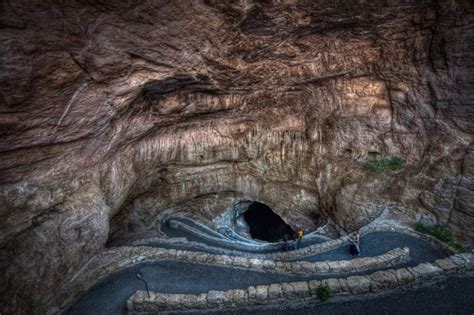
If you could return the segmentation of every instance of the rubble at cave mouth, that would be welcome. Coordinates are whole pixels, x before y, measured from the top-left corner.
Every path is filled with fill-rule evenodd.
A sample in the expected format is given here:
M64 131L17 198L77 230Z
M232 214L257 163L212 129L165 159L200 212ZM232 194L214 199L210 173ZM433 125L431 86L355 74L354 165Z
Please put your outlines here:
M293 229L277 214L268 206L259 202L252 202L249 206L247 211L243 215L250 228L250 233L252 238L265 241L274 242L280 241L286 237L287 239L292 237L294 233Z

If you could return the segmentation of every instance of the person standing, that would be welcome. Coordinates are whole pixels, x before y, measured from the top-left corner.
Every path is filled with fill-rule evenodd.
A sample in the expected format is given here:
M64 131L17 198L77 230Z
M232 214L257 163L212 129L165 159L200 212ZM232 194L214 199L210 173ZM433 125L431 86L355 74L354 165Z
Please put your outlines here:
M360 255L360 246L359 248L360 240L360 233L358 230L355 234L350 236L349 239L349 251L351 255L352 256L356 256Z
M230 228L228 228L227 230L226 228L225 234L228 238L233 239L235 239L236 235L234 231Z
M289 249L289 244L288 240L289 240L291 236L287 234L285 234L284 237L284 239L282 243L281 244L281 249L284 251L288 251Z
M298 249L301 243L302 239L304 235L304 233L302 229L299 229L297 232L297 239L295 245L295 250Z

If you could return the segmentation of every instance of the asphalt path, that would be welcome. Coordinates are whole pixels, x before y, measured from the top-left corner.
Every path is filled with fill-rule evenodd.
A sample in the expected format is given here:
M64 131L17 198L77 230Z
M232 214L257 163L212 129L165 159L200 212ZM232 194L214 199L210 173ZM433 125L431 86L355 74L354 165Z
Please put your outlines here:
M136 278L137 272L141 272L148 282L150 290L168 293L200 293L212 290L223 290L240 288L244 289L252 285L315 279L321 279L321 276L299 276L270 273L226 267L215 266L177 261L158 261L134 266L112 274L89 290L69 310L67 314L125 314L126 299L138 289L144 289L144 283ZM410 266L444 257L444 253L427 242L419 239L395 232L377 232L366 235L361 238L362 256L372 256L381 254L397 247L410 247L413 260L402 266ZM304 259L319 260L333 260L352 259L348 254L347 245L325 253L315 255ZM336 275L327 275L324 277L333 277Z
M347 244L330 251L301 258L297 260L318 261L350 260L356 258L382 255L388 251L397 247L401 248L406 247L410 248L410 254L412 261L418 264L422 262L430 262L445 256L445 255L439 248L434 246L428 242L405 234L394 232L375 232L362 236L360 240L360 245L361 255L353 257L349 255L349 245Z
M218 311L188 312L171 312L161 313L164 315L185 314L234 315L246 314L251 315L292 315L296 314L303 315L323 314L328 315L344 315L348 314L355 315L377 314L392 315L407 315L411 314L424 315L470 315L474 314L474 273L470 275L448 279L429 286L394 291L384 295L370 295L366 297L354 297L349 300L331 299L324 303L309 305L284 305Z
M348 244L326 252L295 259L295 260L318 261L350 260L356 258L381 255L390 250L399 247L401 248L406 247L410 247L410 254L413 260L418 263L429 261L433 261L446 255L437 247L433 246L427 242L405 234L394 232L374 232L362 236L360 240L360 246L361 252L359 256L352 257L349 254ZM182 230L168 228L165 233L179 237L185 237L189 240L204 244L208 246L216 248L216 251L211 248L207 252L215 253L218 252L218 248L222 248L230 250L236 250L241 252L258 253L271 253L281 251L279 250L259 250L250 248L247 250L241 248L237 249L230 244L224 245L218 242L214 242L191 234ZM300 248L304 248L315 243L303 239ZM148 246L153 246L153 244L148 244Z
M281 250L279 246L274 246L274 248L260 249L256 247L250 247L254 244L248 244L247 247L245 243L241 242L237 245L232 243L232 240L224 237L218 238L208 233L202 228L188 221L189 222L183 222L197 229L202 233L207 235L213 238L213 240L187 231L183 229L169 227L166 223L161 225L160 230L170 238L185 238L189 241L205 244L212 247L221 248L229 250L234 250L242 252L255 253L271 253L278 252ZM299 247L300 249L314 244L323 242L323 240L315 241L314 239L310 240L305 240L304 237ZM148 246L155 246L151 242ZM290 248L293 243L290 241ZM273 243L267 243L270 245Z
M145 284L136 277L137 272L141 272L148 283L150 290L168 293L202 293L211 290L225 290L235 288L244 289L252 285L261 284L270 284L275 282L298 281L306 278L300 276L273 274L255 271L183 262L179 261L161 261L157 262L139 265L114 273L86 292L77 303L71 307L67 314L126 314L126 301L136 290L145 289Z

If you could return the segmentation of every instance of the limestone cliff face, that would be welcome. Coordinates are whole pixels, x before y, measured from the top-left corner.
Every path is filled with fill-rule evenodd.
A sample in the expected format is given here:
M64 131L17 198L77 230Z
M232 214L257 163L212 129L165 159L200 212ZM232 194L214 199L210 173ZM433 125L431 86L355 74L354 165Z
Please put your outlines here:
M267 204L291 224L311 231L328 221L337 231L352 231L383 214L390 220L411 224L421 218L449 225L461 240L472 244L474 233L474 6L471 1L281 1L276 3L256 1L76 1L61 2L29 1L4 1L0 6L1 73L0 78L0 224L1 312L28 313L48 302L63 283L110 241L138 234L152 233L160 219L177 212L193 214L209 224L239 201L258 201ZM371 174L357 161L367 156L400 156L408 162L402 170L393 173Z

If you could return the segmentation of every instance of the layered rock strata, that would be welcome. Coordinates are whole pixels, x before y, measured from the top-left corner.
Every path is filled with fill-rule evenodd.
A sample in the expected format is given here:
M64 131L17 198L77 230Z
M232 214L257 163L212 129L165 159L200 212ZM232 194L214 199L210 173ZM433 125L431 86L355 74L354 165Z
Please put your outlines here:
M4 1L0 5L0 137L0 296L1 313L31 313L51 300L59 287L111 241L144 232L153 232L161 219L180 212L193 213L208 225L239 201L259 201L272 207L286 222L309 231L328 221L334 232L354 231L378 217L386 209L398 209L388 218L409 225L419 218L448 225L465 243L473 243L473 121L474 9L471 1L288 1L275 3L202 1L180 2L153 1L127 2L77 0L65 2ZM406 160L406 167L396 172L371 174L358 161L368 156L398 156Z

